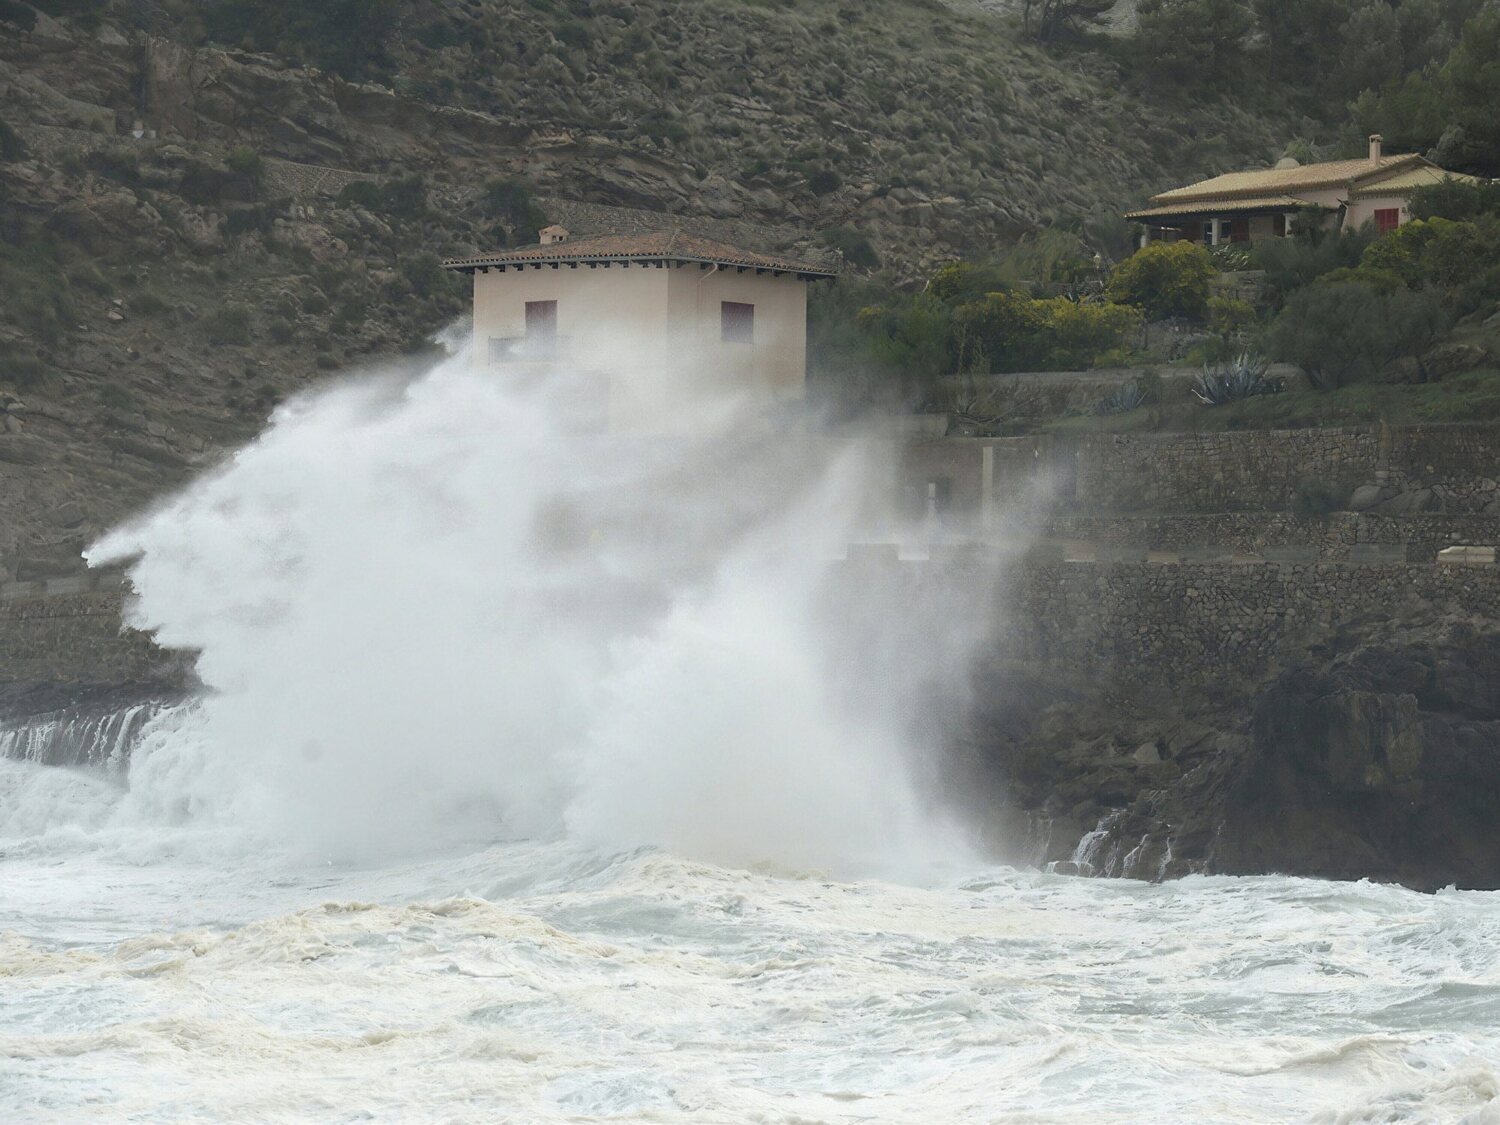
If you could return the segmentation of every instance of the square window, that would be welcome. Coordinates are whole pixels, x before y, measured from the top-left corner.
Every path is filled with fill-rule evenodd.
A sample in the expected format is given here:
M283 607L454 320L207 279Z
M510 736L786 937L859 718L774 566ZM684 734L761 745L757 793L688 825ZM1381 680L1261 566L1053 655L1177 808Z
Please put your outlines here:
M754 342L754 304L725 301L721 303L721 337L723 342L751 344Z
M1384 233L1395 230L1400 224L1400 208L1383 208L1375 210L1374 217L1377 231Z

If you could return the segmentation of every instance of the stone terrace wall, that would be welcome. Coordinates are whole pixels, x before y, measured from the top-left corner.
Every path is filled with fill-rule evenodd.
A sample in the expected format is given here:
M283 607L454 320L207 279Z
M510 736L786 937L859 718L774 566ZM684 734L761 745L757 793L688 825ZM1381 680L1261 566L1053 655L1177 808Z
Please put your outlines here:
M1500 427L1487 423L1212 433L1048 434L1011 438L946 438L912 442L902 453L902 473L912 482L948 477L956 512L972 511L981 496L985 457L993 466L993 494L998 504L1036 507L1044 495L1058 509L1079 514L1283 512L1294 511L1312 490L1340 506L1350 505L1359 486L1374 486L1367 507L1403 494L1405 512L1500 513Z
M187 654L167 652L157 647L148 634L122 628L124 593L118 589L78 592L34 594L8 587L0 593L0 681L26 683L186 686L191 660Z
M1500 514L1471 513L1420 513L1401 517L1343 511L1323 516L1301 516L1283 511L1172 515L1090 515L1062 514L1039 520L1033 525L1037 533L1051 540L1091 544L1099 558L1107 551L1172 552L1183 554L1259 556L1302 550L1310 561L1353 561L1395 555L1390 561L1432 562L1441 548L1461 544L1500 545Z
M972 592L977 605L990 595L1001 599L1002 645L1009 656L1053 668L1072 679L1092 677L1123 688L1139 686L1169 690L1208 689L1256 681L1277 666L1303 657L1312 645L1329 641L1349 625L1500 617L1500 565L1295 563L1290 564L1063 562L1030 556L1003 561L978 549L955 549L925 561L897 561L894 547L868 547L851 553L839 591L857 599L886 583L894 583L907 601L918 605L922 583L956 583Z
M1283 565L1184 564L1177 565L1032 563L1019 569L1011 618L1013 634L1027 657L1095 671L1120 681L1210 688L1227 676L1258 677L1276 663L1298 657L1312 644L1332 637L1339 628L1356 622L1494 616L1500 609L1500 567L1401 564L1360 566L1331 563Z
M1343 429L1200 434L1082 435L1075 446L1075 484L1072 501L1079 508L1092 511L1181 511L1186 512L1287 510L1295 505L1300 491L1312 483L1348 493L1361 483L1372 482L1382 466L1382 439L1376 431Z

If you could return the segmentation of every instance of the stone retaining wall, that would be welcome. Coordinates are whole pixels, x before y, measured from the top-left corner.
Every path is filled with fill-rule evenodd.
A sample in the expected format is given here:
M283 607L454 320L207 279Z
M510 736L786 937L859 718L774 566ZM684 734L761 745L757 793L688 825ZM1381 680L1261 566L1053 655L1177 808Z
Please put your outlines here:
M1283 511L1172 515L1055 515L1034 522L1036 533L1059 544L1086 545L1096 559L1123 551L1172 552L1188 555L1260 557L1302 549L1309 561L1361 561L1394 554L1394 561L1431 563L1439 550L1452 545L1500 544L1500 514L1471 513L1421 513L1403 516L1342 512L1321 516L1302 516Z
M871 546L852 551L843 576L855 593L894 583L903 599L916 603L923 582L959 583L971 590L977 606L990 596L1000 598L1004 648L1009 656L1124 688L1143 686L1171 690L1214 688L1256 681L1277 667L1305 656L1311 646L1332 641L1350 625L1500 617L1500 566L1392 563L1364 565L1344 563L1233 563L1065 562L1034 555L1003 561L982 550L956 548L924 561L898 561L894 547Z
M902 474L913 484L944 478L956 514L974 514L985 492L985 461L992 465L989 490L998 506L1036 507L1045 504L1067 512L1098 514L1166 513L1191 514L1359 509L1390 515L1431 512L1500 514L1500 427L1487 423L1212 433L1046 434L1012 438L947 438L914 442L902 453Z
M160 650L147 634L122 628L123 592L118 589L38 594L8 589L0 600L0 679L13 683L116 685L134 684L182 687L188 682L191 656Z

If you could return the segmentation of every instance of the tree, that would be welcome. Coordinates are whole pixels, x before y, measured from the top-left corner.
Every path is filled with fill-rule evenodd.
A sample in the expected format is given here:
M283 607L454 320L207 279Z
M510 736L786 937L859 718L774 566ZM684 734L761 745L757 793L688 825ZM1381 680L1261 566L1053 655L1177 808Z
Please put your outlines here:
M1140 0L1134 42L1141 66L1155 77L1184 84L1229 85L1242 71L1243 53L1254 29L1254 17L1242 0Z
M1115 5L1115 0L1022 0L1023 29L1026 35L1042 42L1051 42L1069 35L1078 35L1100 24Z
M1401 22L1396 10L1385 0L1365 0L1353 8L1339 32L1338 62L1333 72L1335 84L1341 97L1353 97L1366 89L1382 87L1402 72L1402 35Z
M1149 318L1158 319L1170 316L1201 317L1206 313L1211 280L1216 272L1208 252L1195 242L1154 243L1142 249L1116 267L1106 290L1109 300L1138 308Z
M1413 219L1424 220L1437 217L1458 221L1472 220L1488 214L1500 214L1500 182L1475 182L1449 178L1437 183L1419 188L1412 195L1409 207Z
M1384 296L1367 284L1354 280L1312 285L1292 296L1272 327L1269 340L1274 357L1301 366L1317 389L1334 390L1358 379L1374 377L1402 357L1416 359L1419 377L1425 380L1427 371L1420 361L1446 326L1447 319L1435 295L1401 289Z

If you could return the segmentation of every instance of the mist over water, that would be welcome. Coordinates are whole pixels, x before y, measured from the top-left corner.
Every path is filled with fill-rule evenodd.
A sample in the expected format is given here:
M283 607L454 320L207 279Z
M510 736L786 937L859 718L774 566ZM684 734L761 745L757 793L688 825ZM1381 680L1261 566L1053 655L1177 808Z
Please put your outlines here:
M673 435L585 432L576 409L589 389L568 374L520 383L477 374L458 356L421 375L372 372L287 404L259 440L96 548L95 559L132 559L136 621L168 644L200 649L201 699L147 715L88 716L0 736L0 1121L634 1121L697 1125L911 1122L1500 1122L1500 898L1269 877L1188 879L1166 885L1076 879L995 865L948 812L945 726L963 709L969 662L1000 625L978 587L938 588L838 559L853 540L899 541L919 553L932 528L904 526L875 500L889 492L878 445L812 436L790 414L765 425L747 403L701 398L687 368ZM53 763L62 735L94 738L87 767ZM133 731L127 771L115 748Z
M107 537L89 555L94 563L133 559L134 625L155 630L161 644L199 650L204 693L192 737L160 752L188 756L174 799L197 817L334 859L403 856L461 840L568 836L607 849L654 844L697 859L862 873L907 871L969 857L963 834L916 779L942 752L920 712L923 687L955 668L954 632L940 615L984 616L951 600L883 597L873 585L859 601L858 617L911 640L897 659L852 644L861 622L826 613L850 541L897 530L878 502L889 492L870 446L814 435L791 410L769 421L751 403L683 393L668 432L601 433L578 424L575 408L589 386L566 370L530 378L475 372L466 354L452 356L418 378L369 375L287 404L260 438L150 515ZM672 375L690 392L695 371L687 364Z

